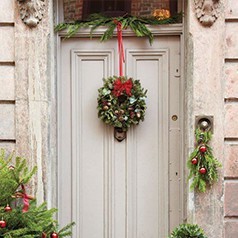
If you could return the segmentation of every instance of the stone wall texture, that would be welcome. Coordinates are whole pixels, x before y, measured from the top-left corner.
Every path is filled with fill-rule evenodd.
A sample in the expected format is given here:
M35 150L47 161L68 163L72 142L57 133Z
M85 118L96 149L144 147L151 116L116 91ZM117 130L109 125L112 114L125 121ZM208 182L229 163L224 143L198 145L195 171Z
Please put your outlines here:
M220 181L204 194L190 192L187 188L187 220L201 225L209 238L238 238L238 232L238 132L238 13L238 7L237 0L227 0L221 1L221 7L218 19L211 27L204 27L198 21L195 15L194 1L188 0L185 5L185 73L186 83L185 94L186 112L185 145L187 154L194 149L194 123L196 115L210 115L214 117L214 132L212 144L215 156L224 164L220 174ZM56 120L56 104L55 45L53 28L54 24L53 15L53 1L46 1L43 19L36 28L31 29L24 24L20 18L19 7L16 0L1 0L0 15L0 89L0 147L5 148L10 153L13 149L18 154L28 158L30 166L38 165L38 173L34 180L33 189L39 200L56 201L56 159L57 155ZM82 0L64 0L66 11L73 16L82 14ZM132 10L142 4L159 4L160 1L133 0ZM77 5L77 13L75 8L73 4ZM161 5L157 7L167 8Z
M237 0L226 0L221 2L219 16L216 22L210 27L203 27L197 20L194 13L195 11L193 1L188 1L186 34L187 38L187 60L189 60L186 67L187 87L186 91L187 97L188 125L188 135L192 151L193 145L192 134L193 128L194 116L199 115L210 115L214 116L214 131L212 145L214 154L223 164L220 181L212 187L212 189L203 194L196 193L189 193L188 220L200 224L204 229L208 237L234 238L238 238L238 202L237 198L238 190L238 92L238 39L237 35L238 27L238 9Z
M185 149L191 152L194 148L195 117L204 115L213 116L214 120L213 137L211 145L213 149L214 156L223 162L224 140L224 122L223 73L224 38L224 30L225 24L223 7L220 11L219 17L211 27L204 27L198 20L195 14L195 6L194 1L187 1L186 18L186 23L185 27L186 31L186 38L185 45L186 53L185 72L187 88L185 90L186 95L185 100L187 107L187 127L186 129L189 147ZM220 170L220 180L204 193L200 193L196 191L189 191L188 196L188 221L194 223L199 224L205 231L206 235L210 238L223 238L223 185L222 170Z
M225 45L223 74L224 76L224 112L225 116L224 125L224 141L225 145L224 156L224 238L234 238L238 237L238 231L237 227L238 223L238 202L237 198L238 190L238 121L238 52L238 39L237 35L238 27L238 5L236 0L226 0L225 17L225 34L224 45Z
M0 118L0 147L6 150L8 154L13 152L28 159L29 167L38 166L38 171L30 187L33 193L38 197L38 201L41 202L46 199L49 201L57 200L49 196L57 196L52 192L55 188L53 176L55 177L54 170L50 166L55 157L56 145L55 129L56 121L55 123L56 113L51 111L56 109L55 97L54 66L54 40L53 5L52 1L46 1L43 18L39 25L35 28L30 28L24 24L20 17L19 4L17 0L1 0L0 15Z
M0 15L0 90L0 122L0 147L6 149L8 153L12 152L15 148L16 137L15 134L15 76L15 58L14 51L15 47L14 20L14 16L15 0L1 0Z

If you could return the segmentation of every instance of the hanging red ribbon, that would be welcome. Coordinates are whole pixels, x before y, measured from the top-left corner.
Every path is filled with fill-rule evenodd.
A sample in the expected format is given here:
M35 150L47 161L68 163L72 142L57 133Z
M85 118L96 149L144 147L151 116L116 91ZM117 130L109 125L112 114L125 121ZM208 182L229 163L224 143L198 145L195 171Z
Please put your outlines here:
M23 184L21 185L22 191L23 205L22 213L23 212L27 212L29 208L29 200L31 197L32 196L28 196L26 193L25 186Z
M117 97L118 97L124 92L129 96L131 96L131 90L133 86L133 84L131 80L132 79L130 79L123 83L123 81L122 83L119 77L114 83L113 94Z
M21 186L22 191L20 192L16 192L15 195L11 196L14 198L22 198L23 200L23 207L22 211L23 213L28 211L29 209L29 200L34 200L34 197L30 195L26 194L26 190L24 185L22 183Z
M123 76L123 64L125 61L124 51L122 35L122 26L121 22L117 21L115 18L114 23L117 24L117 31L118 45L119 61L119 76Z

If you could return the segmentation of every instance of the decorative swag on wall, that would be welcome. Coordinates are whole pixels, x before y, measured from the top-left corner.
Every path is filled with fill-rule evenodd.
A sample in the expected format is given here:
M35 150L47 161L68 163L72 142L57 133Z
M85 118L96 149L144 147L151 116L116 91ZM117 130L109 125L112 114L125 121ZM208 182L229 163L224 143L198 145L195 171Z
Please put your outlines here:
M148 37L151 44L153 40L153 35L147 26L150 25L156 25L169 24L180 23L182 19L182 13L170 17L170 14L168 10L160 9L154 10L153 17L147 18L142 18L134 16L127 15L119 17L107 17L100 14L91 14L87 20L83 21L77 21L70 23L66 23L66 22L58 24L55 28L56 33L58 31L65 30L67 31L66 38L69 38L75 35L80 29L87 28L91 27L91 35L98 27L102 26L106 27L105 31L100 40L105 41L111 39L115 30L117 26L117 22L120 22L122 30L129 28L134 32L137 37Z

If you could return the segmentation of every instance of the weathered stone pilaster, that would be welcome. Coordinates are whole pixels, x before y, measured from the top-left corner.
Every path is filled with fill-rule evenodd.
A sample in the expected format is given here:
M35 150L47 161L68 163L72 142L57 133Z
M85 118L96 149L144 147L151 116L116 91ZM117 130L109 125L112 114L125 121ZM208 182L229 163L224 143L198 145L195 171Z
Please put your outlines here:
M214 125L212 145L214 154L222 163L223 161L224 135L223 125L224 117L223 82L223 69L224 39L224 13L221 13L212 26L208 27L204 27L197 19L196 12L196 1L187 1L186 17L186 49L187 53L186 60L186 68L187 84L186 92L187 112L187 136L189 144L189 151L192 151L194 147L194 129L195 116L204 115L210 115L214 117ZM188 192L188 222L197 223L204 229L208 237L213 238L222 237L223 231L223 178L221 169L220 176L220 181L205 193L193 192Z
M38 167L37 176L34 177L34 189L39 202L46 198L50 201L49 194L52 190L48 188L53 186L54 182L51 178L55 177L54 173L51 169L51 163L55 164L56 152L56 140L55 136L56 124L56 118L55 107L56 103L54 63L54 54L53 11L52 1L47 1L44 7L44 16L39 24L34 28L30 28L22 22L18 8L16 8L15 33L15 73L16 95L16 151L18 155L24 156L28 159L30 166L37 165Z

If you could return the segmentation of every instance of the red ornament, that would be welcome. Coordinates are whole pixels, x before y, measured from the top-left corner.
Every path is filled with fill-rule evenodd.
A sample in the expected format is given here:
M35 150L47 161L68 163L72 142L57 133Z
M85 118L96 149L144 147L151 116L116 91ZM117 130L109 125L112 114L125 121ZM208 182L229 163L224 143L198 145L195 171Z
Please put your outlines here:
M58 238L60 236L55 232L54 232L51 234L51 238Z
M7 224L6 221L2 220L0 220L0 228L5 228Z
M199 150L201 153L205 153L207 150L207 149L205 145L201 145L203 146L200 146Z
M12 209L8 204L4 209L5 212L11 212L12 210Z
M199 172L202 174L206 174L207 171L205 167L203 167L199 169Z
M195 156L191 161L192 164L196 165L198 162L198 160Z

